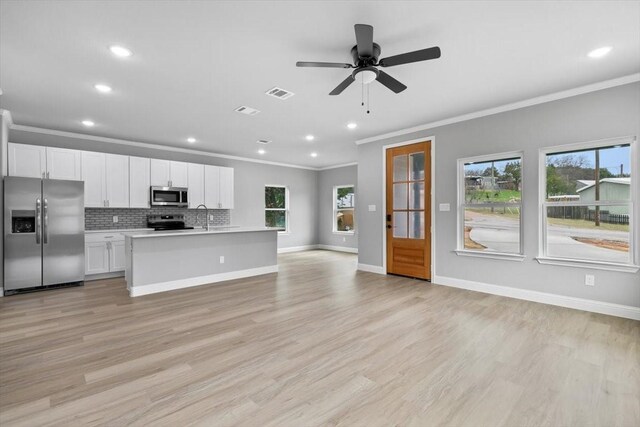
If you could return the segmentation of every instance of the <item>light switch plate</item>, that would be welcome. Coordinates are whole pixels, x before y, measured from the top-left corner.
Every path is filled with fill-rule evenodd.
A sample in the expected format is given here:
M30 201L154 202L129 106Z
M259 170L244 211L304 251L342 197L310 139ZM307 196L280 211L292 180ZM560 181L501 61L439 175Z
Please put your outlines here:
M224 256L220 256L220 264L224 264L225 260L225 257Z
M118 223L118 216L113 216L113 223Z
M214 218L213 214L210 214L209 216L209 220L212 221L214 220Z
M450 204L448 203L440 203L439 206L439 211L443 212L447 212L450 211Z
M368 205L368 211L371 212L375 212L376 210L376 205Z
M595 276L591 274L586 274L585 277L585 285L588 286L595 286Z

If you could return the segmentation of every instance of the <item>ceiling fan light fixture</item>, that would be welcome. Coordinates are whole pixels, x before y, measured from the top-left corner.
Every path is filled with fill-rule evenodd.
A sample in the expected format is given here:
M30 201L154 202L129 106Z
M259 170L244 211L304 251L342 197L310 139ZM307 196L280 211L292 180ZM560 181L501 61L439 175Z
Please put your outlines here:
M354 73L354 77L359 83L364 84L369 84L377 79L378 73L376 69L371 67L372 68L366 68L357 70Z

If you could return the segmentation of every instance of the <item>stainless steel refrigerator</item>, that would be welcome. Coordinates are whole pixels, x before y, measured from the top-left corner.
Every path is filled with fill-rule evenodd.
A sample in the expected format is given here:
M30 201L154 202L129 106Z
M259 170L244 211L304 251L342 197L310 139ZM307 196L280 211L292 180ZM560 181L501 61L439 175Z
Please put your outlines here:
M4 182L4 290L9 292L21 289L31 289L63 284L81 284L84 280L84 182L75 181L14 177L5 177Z

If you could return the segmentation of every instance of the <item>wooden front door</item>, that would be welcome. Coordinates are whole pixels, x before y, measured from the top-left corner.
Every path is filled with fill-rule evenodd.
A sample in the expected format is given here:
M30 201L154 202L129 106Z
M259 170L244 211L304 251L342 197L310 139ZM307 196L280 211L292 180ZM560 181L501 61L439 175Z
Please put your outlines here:
M386 152L386 228L387 258L387 273L431 280L431 141L418 143L389 149Z

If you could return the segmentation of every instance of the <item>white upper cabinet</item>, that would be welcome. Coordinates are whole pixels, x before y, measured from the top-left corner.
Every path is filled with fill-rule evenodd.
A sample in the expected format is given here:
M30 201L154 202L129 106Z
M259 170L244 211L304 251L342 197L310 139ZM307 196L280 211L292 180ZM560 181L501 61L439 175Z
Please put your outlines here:
M213 209L219 208L220 200L220 189L219 184L220 178L219 167L209 165L205 165L205 181L204 185L205 195L205 204L208 208Z
M234 173L233 168L222 167L207 165L205 167L205 203L208 208L213 209L233 209L234 201Z
M165 160L151 159L150 172L150 176L151 186L172 187L188 187L188 164L184 162L180 162Z
M170 161L170 186L175 187L188 187L188 163L182 162Z
M85 207L106 207L107 203L106 191L105 154L94 152L82 152L82 179L84 182L84 197Z
M81 152L77 150L50 147L46 147L46 159L47 171L46 178L52 179L71 180L82 181L81 160Z
M110 154L105 154L105 174L107 207L116 208L124 208L129 207L129 156Z
M171 170L170 166L171 162L167 160L151 159L150 162L150 186L155 186L166 187L170 186L171 174Z
M132 208L148 208L150 200L150 159L138 157L129 157L129 206Z
M188 163L188 186L189 208L195 208L199 205L205 203L204 184L204 174L205 166L201 164Z
M46 147L21 144L8 143L8 170L9 176L40 178L46 177Z
M234 205L234 168L222 167L220 169L220 177L219 182L220 188L219 192L220 202L220 208L225 209L233 209Z

